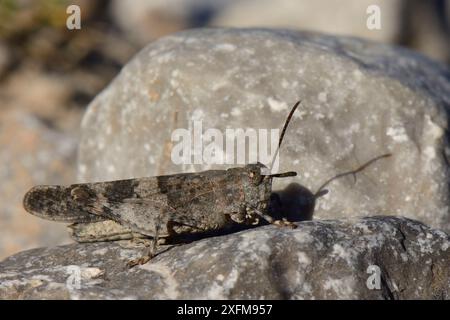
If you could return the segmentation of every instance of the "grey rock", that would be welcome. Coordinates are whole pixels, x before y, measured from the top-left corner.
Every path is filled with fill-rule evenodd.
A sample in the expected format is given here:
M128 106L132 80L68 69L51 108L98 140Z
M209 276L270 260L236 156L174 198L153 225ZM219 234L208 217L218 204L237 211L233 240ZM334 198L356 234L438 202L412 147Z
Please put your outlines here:
M448 112L450 104L450 74L446 68L414 52L387 45L376 44L358 39L282 30L242 29L201 29L183 32L162 38L150 44L132 59L110 85L96 97L89 106L82 123L82 134L79 151L78 177L80 181L109 180L197 171L215 168L223 169L231 166L202 164L174 164L171 155L174 145L170 138L175 128L191 129L193 120L202 120L203 130L214 127L224 133L226 128L280 129L292 104L300 98L303 102L290 125L280 152L280 171L298 171L298 178L275 179L274 189L282 189L291 182L297 182L314 191L328 177L354 168L377 155L392 151L394 157L381 160L357 176L356 182L350 177L335 181L329 187L331 193L320 199L316 207L315 218L335 218L359 215L368 216L373 214L402 215L419 220L433 227L450 230L448 168L450 149L448 142Z
M203 239L192 243L172 247L164 246L156 257L147 264L130 269L125 268L126 262L139 256L143 249L126 241L105 243L75 244L50 248L35 249L16 254L0 263L0 298L27 299L200 299L450 299L450 269L449 236L444 232L432 229L418 222L404 218L388 217L372 217L340 220L308 221L299 223L297 229L285 229L272 226L266 226L227 235ZM376 284L370 278L378 266L380 273L380 287L369 289L367 283Z

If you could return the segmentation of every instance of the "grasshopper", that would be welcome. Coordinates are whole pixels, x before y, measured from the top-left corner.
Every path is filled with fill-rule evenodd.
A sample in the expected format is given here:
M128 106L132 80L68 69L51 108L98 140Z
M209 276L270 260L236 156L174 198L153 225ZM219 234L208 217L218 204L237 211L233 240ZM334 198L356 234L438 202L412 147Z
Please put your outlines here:
M211 170L195 173L187 173L113 181L75 184L67 186L36 186L27 192L23 201L24 208L31 214L49 220L70 223L69 228L72 238L78 242L88 242L136 239L151 239L151 244L143 256L128 263L130 267L148 262L156 253L159 240L171 241L183 235L202 234L229 229L237 225L258 225L261 219L268 223L295 229L295 224L283 217L275 219L270 215L269 208L272 195L272 179L296 176L296 172L289 172L270 174L272 168L265 174L269 168L259 163L224 170ZM291 110L283 127L275 154L277 156L289 123L300 102L299 100ZM328 192L322 188L333 179L329 179L315 194L311 194L314 200ZM358 172L354 171L344 175Z
M262 174L266 167L260 163L224 170L210 170L197 173L188 173L103 182L75 184L67 186L36 186L27 192L23 201L24 208L33 215L49 220L70 223L71 236L78 242L108 241L145 238L153 238L151 249L142 257L129 262L129 266L147 263L155 254L159 238L170 239L185 234L205 233L229 228L236 224L258 224L260 218L277 225L295 228L296 225L286 220L274 220L267 214L268 204L272 189L272 179L295 176L296 172L289 172L273 174ZM277 155L288 125L300 101L298 101L289 114L282 131L275 156Z

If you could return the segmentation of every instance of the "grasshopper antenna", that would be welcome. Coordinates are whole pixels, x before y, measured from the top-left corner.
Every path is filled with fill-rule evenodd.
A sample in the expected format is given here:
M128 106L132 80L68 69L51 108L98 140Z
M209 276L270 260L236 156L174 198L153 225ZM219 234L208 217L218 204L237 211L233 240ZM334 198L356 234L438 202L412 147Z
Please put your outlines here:
M285 122L279 139L277 148L273 160L272 158L271 166L269 172L270 173L271 173L276 159L277 159L280 148L285 134L288 126L292 118L295 111L300 104L302 100L298 100L292 108ZM269 177L288 177L295 176L298 174L295 172L286 172L284 173L270 174L266 176Z
M314 196L316 198L320 197L328 193L328 190L324 189L325 187L333 181L342 177L348 176L349 175L353 175L355 180L356 180L356 174L362 171L366 168L370 166L370 165L383 158L387 158L393 155L391 153L387 153L376 157L370 160L354 170L342 173L339 174L329 179L322 184L315 193Z

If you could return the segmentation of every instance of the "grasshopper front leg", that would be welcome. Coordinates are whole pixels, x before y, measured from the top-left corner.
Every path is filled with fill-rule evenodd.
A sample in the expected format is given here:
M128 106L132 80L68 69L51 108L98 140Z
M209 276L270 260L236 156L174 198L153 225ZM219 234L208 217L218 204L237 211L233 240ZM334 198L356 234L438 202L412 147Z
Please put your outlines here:
M256 214L263 219L269 223L280 227L287 227L293 229L297 228L297 226L295 223L291 222L284 218L280 220L276 220L271 217L271 216L264 213L255 208L248 207L246 212L252 213L252 212Z

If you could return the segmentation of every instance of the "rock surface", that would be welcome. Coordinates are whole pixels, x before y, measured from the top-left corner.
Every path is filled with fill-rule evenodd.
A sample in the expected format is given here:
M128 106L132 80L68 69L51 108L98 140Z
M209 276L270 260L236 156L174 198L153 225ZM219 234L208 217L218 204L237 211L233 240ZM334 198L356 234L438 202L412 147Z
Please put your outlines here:
M450 105L450 72L444 67L408 50L356 39L282 30L240 29L200 29L180 33L160 39L150 44L125 66L119 76L91 103L83 120L78 169L80 181L109 180L231 167L204 163L175 165L171 156L174 144L170 137L176 128L192 129L194 119L202 121L203 129L215 128L224 133L226 128L272 129L281 127L292 104L300 98L303 102L291 123L281 150L280 171L298 171L297 178L275 180L273 189L281 189L293 180L313 190L328 178L340 172L347 171L380 154L392 152L394 157L379 161L358 176L356 182L351 177L335 181L329 188L331 192L317 203L315 218L337 218L357 215L388 214L405 215L434 227L450 231L448 168L450 149L448 138L448 113ZM204 137L200 143L208 144Z
M35 249L16 254L0 263L0 298L19 299L199 299L450 299L450 265L449 236L441 231L431 229L418 222L404 218L386 217L301 222L295 230L266 226L218 237L214 237L175 247L162 247L160 254L147 264L130 269L125 268L126 262L142 254L142 249L126 241L110 243L76 244L51 248ZM374 284L372 276L376 267L380 269L380 287L369 289L367 282Z

